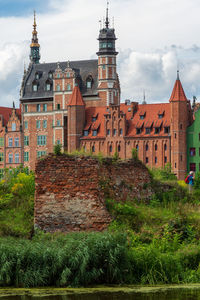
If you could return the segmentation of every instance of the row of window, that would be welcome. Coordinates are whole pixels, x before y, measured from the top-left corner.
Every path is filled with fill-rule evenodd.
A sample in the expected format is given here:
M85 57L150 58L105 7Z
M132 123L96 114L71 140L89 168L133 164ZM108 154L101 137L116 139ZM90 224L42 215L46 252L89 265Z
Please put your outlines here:
M113 148L111 144L109 147L109 153L112 153L113 152ZM121 147L119 144L117 147L117 152L120 152L121 151ZM95 153L95 145L93 145L91 149L93 153L94 151Z
M44 105L38 104L36 106L36 111L39 112L44 111L42 112L47 112L47 104L42 104ZM26 105L28 104L24 105L24 112L26 112L27 114L28 110L28 105ZM57 104L57 110L60 110L61 108L60 104ZM15 129L15 130L12 129L12 131L14 131L16 130L16 126ZM43 111L42 109L43 106Z
M41 122L42 121L38 120L36 122L36 128L39 129L41 128ZM45 129L47 128L47 120L43 120L42 122L44 130Z
M36 72L35 75L35 79L38 80L42 77L42 72ZM53 73L51 72L48 73L48 78L51 79L53 78Z
M92 130L92 136L97 136L98 132L98 130ZM84 136L88 136L89 134L89 130L84 130ZM113 136L116 136L117 134L117 130L115 129L113 129ZM119 129L119 135L122 136L123 132L123 130L121 129ZM110 136L110 129L107 129L106 134L107 132L107 136Z
M154 134L159 134L161 130L161 127L155 127L154 130ZM145 134L150 134L152 132L152 128L145 128ZM164 127L164 133L165 133L169 134L170 132L170 127ZM142 128L136 128L136 134L141 134L142 132Z
M38 90L39 85L37 83L33 83L32 88L33 92L37 92ZM47 91L51 91L52 89L52 84L48 83L46 83L45 90Z
M19 163L19 153L15 153L15 155L12 154L14 153L9 153L8 159L9 163ZM37 158L41 157L42 156L46 155L46 151L37 151ZM24 162L28 162L29 160L29 152L24 152ZM4 153L0 152L0 162L3 162L4 160ZM14 162L13 160L14 157Z
M150 145L146 144L145 149L147 152L149 150L149 146ZM154 149L156 152L158 150L158 146L159 145L155 144ZM164 149L166 152L167 148L167 146L165 143L164 145Z
M43 112L46 112L47 110L47 104L42 104L44 105L38 104L36 106L36 110L37 112L41 112L41 108L43 107ZM24 112L28 113L26 112L28 112L28 106L26 103L24 106Z

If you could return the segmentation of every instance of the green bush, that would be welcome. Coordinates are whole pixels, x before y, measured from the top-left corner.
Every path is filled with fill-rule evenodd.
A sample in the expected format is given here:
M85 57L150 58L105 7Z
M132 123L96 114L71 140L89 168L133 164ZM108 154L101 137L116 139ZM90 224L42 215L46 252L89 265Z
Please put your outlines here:
M56 144L55 146L54 144L54 154L59 156L59 155L63 154L61 153L62 147L60 144Z

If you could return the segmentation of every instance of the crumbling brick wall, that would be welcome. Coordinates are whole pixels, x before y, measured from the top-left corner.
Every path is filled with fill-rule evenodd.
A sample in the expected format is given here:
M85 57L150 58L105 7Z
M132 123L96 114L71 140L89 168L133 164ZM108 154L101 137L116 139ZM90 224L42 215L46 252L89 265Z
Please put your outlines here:
M49 156L38 161L36 167L36 183L35 204L34 219L35 227L39 228L48 232L53 232L58 231L65 232L86 230L89 231L101 231L105 229L111 221L111 217L106 207L105 198L109 197L124 201L136 198L148 198L153 193L149 184L151 179L147 168L138 161L133 160L114 162L111 158L107 158L100 161L96 158L92 157L63 155L57 156L50 154Z

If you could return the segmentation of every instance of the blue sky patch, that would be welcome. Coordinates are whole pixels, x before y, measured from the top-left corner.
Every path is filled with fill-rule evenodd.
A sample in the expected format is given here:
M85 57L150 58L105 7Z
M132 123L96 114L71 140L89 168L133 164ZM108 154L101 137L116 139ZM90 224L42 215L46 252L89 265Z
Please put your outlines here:
M5 17L14 16L18 17L19 16L24 16L32 14L35 9L37 13L41 13L47 11L49 6L49 1L47 0L0 0L0 17Z

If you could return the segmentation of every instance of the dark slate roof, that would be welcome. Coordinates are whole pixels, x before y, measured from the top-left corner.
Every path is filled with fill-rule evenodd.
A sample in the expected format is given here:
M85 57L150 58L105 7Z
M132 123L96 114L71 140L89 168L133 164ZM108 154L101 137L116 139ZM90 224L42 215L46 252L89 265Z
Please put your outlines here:
M46 91L45 88L48 77L49 72L54 72L57 67L57 63L42 63L38 64L32 64L26 74L22 84L22 91L21 100L33 99L42 98L53 98L53 91ZM80 81L80 90L83 96L90 96L97 95L98 79L98 60L84 60L80 61L73 61L69 62L69 66L75 71L76 77L79 77ZM39 78L37 81L39 84L37 93L32 91L32 84L35 80L35 74L37 73L39 74ZM89 75L91 75L93 79L92 89L87 90L86 85L86 80ZM59 63L60 68L64 71L68 65L68 61Z

